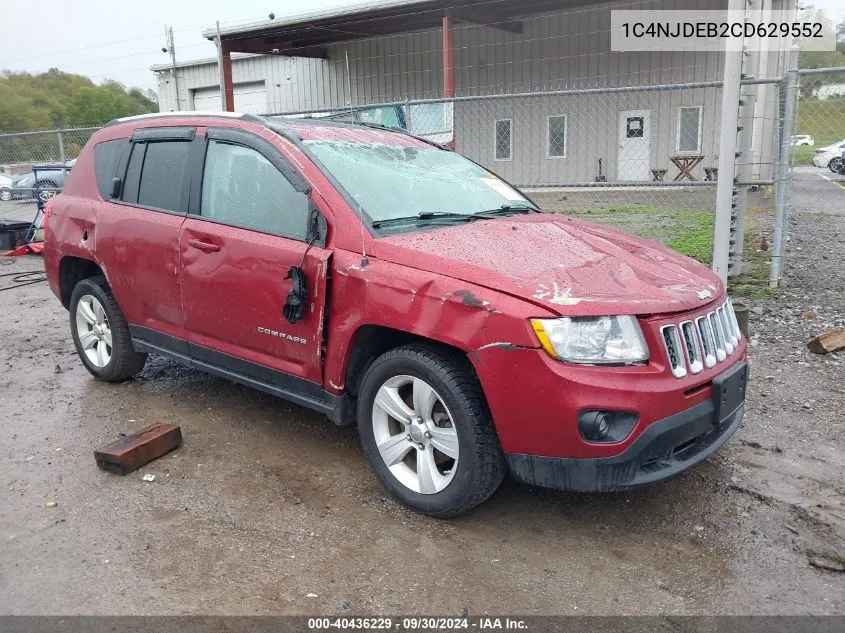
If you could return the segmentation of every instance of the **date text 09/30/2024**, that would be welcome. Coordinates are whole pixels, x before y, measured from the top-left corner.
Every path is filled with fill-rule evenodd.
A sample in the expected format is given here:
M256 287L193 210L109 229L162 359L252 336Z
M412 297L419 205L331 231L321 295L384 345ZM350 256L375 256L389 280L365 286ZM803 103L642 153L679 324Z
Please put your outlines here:
M498 617L404 617L400 618L380 617L317 617L308 619L308 630L371 630L416 631L476 630L524 630L528 628L527 623L523 620L518 618Z

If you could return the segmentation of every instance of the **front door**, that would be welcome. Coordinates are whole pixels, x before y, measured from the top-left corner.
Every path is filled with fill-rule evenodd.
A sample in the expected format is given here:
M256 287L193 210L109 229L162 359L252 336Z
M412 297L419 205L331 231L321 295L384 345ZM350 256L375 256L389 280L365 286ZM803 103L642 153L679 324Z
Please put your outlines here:
M310 199L279 169L280 156L246 145L209 137L198 209L193 208L181 228L180 243L184 310L192 356L200 361L220 366L270 384L283 379L278 373L288 374L321 384L322 322L325 294L325 277L330 251L306 243ZM306 275L308 293L304 318L292 324L283 317L283 308L294 280L285 278L290 268L301 264Z
M617 170L617 181L650 181L649 174L650 146L650 110L630 110L619 112L619 144Z

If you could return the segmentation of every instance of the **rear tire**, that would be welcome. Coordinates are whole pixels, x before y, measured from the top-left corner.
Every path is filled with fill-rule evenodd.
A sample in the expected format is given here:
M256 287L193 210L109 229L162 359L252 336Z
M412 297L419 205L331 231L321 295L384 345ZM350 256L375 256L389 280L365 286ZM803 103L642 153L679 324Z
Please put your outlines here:
M439 518L453 517L485 501L498 488L506 473L505 461L483 393L466 360L425 345L414 344L388 351L370 365L363 379L358 401L358 425L361 442L373 470L383 485L395 498L416 511Z
M109 382L117 382L131 378L143 368L148 354L136 352L132 344L127 323L104 277L92 277L81 281L74 287L69 308L71 330L77 353L88 371L98 379Z
M11 200L12 196L12 193L10 189L6 188L2 189L0 189L0 201L7 201Z

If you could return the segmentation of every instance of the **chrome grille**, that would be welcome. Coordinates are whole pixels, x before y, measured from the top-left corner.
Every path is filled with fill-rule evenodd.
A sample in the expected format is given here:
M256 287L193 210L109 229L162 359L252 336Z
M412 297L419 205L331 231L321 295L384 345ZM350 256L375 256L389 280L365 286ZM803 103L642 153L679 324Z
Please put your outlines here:
M661 328L662 337L669 361L670 368L673 374L677 378L681 378L687 375L686 365L680 339L678 332L678 328L674 325L668 325Z
M713 367L717 363L716 352L716 345L713 331L709 320L706 316L697 318L696 321L704 354L704 363L707 368Z
M692 321L686 321L681 323L681 334L685 349L690 372L694 374L701 372L703 368L702 348L698 339L698 333Z
M672 324L665 325L660 328L661 335L671 372L677 378L682 378L690 374L696 374L719 363L723 362L737 350L742 336L731 302L728 300L712 312L692 320L681 321L678 325Z
M708 319L714 334L716 345L716 353L717 361L721 362L725 360L727 353L725 347L725 341L723 332L721 322L715 312L708 313Z

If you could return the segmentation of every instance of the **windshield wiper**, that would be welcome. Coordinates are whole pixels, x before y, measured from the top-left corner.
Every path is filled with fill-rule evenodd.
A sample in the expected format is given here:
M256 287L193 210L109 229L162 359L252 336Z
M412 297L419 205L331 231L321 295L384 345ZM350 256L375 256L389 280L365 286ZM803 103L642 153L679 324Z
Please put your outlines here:
M382 219L372 222L372 228L379 228L393 224L429 222L433 221L437 222L472 221L478 217L476 214L466 214L442 212L422 212L416 215Z
M499 208L480 212L473 214L474 217L481 218L491 218L500 217L506 215L517 214L540 213L540 210L530 206L522 205L513 205L503 204Z

